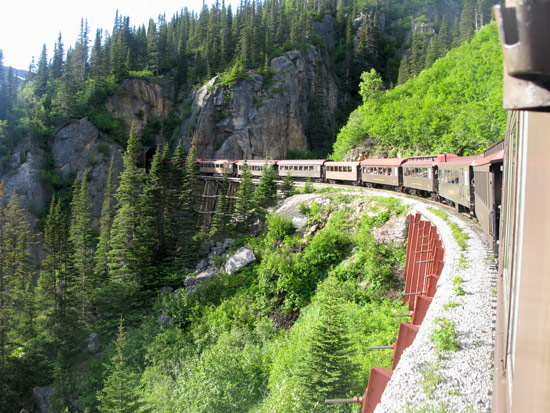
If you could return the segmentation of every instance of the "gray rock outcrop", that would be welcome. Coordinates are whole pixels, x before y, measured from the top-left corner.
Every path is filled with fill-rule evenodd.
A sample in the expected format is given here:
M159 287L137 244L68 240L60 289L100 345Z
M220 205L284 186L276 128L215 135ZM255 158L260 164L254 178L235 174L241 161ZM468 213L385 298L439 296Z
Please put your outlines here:
M115 144L109 143L97 128L87 119L83 118L60 129L55 135L52 148L52 152L54 159L54 166L64 178L78 177L80 180L85 170L88 175L88 180L92 213L96 226L101 210L108 173L110 160L113 158L115 178L122 171L123 167L121 149Z
M53 395L54 389L50 387L34 387L33 390L33 398L38 408L40 413L48 413L51 406L50 400L52 395Z
M171 80L155 79L150 81L138 79L127 79L122 82L120 93L109 98L106 103L107 110L115 116L124 120L129 127L133 122L137 131L141 132L149 120L168 119L172 110L176 93L174 84Z
M309 148L306 132L312 109L311 102L317 102L319 123L333 118L338 102L338 88L335 80L326 68L319 52L312 48L308 52L290 51L279 57L272 59L270 67L274 73L269 80L258 74L251 74L249 79L237 81L234 85L217 85L218 79L214 78L192 95L191 115L185 120L179 136L188 145L192 142L197 146L199 157L210 158L242 159L245 152L250 159L262 158L267 154L272 158L281 158L292 148L305 150Z
M256 260L254 253L246 247L242 247L227 260L224 266L224 269L227 274L231 274L248 265Z

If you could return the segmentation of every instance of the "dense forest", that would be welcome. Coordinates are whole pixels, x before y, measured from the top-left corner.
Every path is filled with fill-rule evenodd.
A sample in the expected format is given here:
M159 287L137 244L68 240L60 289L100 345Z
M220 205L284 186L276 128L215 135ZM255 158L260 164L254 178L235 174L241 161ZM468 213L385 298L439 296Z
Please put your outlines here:
M33 61L21 86L14 69L4 67L0 49L0 173L6 175L16 146L24 141L45 154L40 176L51 197L48 209L24 212L15 190L10 194L0 183L0 411L28 410L37 399L48 399L51 411L279 411L324 411L323 398L363 394L371 365L389 366L390 354L367 352L367 346L392 344L398 327L394 314L404 311L396 300L394 270L403 259L404 247L375 241L373 230L407 213L395 200L359 198L326 190L317 200L299 203L300 213L307 218L306 232L295 231L291 221L267 210L275 204L277 189L269 167L255 187L247 169L236 194L230 194L228 180L224 178L210 229L203 227L199 207L200 184L193 147L184 148L173 133L182 119L175 113L140 132L105 109L106 98L117 95L125 79L170 79L184 96L215 77L229 85L256 73L270 79L269 61L287 51L316 48L340 85L340 107L335 124L344 125L334 147L333 157L342 158L369 137L376 151L392 154L431 150L470 153L498 137L502 121L495 102L500 101L496 75L501 69L494 26L481 29L490 20L489 1L474 2L318 1L267 0L263 2L243 1L236 11L217 2L197 13L185 9L168 20L164 15L144 26L131 27L129 18L116 15L113 31L90 34L84 19L76 43L66 49L61 34L50 56L45 45L37 61ZM101 216L91 216L89 185L96 177L84 170L70 180L53 168L52 141L59 127L86 117L102 132L101 139L124 150L123 172L117 177L112 166L102 195ZM225 253L212 256L217 271L209 282L193 284L202 259L206 259L205 245L226 245ZM255 262L235 273L224 270L224 261L243 246L254 253ZM326 133L310 151L326 154L337 134L311 127L309 134ZM159 144L147 175L137 165L143 147ZM279 196L294 194L292 181L279 187ZM31 229L28 214L37 214L41 220ZM309 184L301 192L316 192Z

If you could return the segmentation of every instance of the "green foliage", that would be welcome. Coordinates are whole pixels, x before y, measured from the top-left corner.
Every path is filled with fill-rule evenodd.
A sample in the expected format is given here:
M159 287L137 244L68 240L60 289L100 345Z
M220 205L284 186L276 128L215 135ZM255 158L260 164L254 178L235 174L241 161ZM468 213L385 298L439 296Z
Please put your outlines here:
M287 174L284 179L283 183L280 187L281 192L285 198L289 197L293 195L294 195L295 190L294 185L294 181L291 175Z
M446 221L448 220L449 214L437 208L428 207L428 210L434 214L435 215L441 218Z
M453 236L455 239L458 245L463 251L466 250L467 246L467 240L469 239L469 235L462 230L456 223L452 222L448 225L451 229Z
M465 290L463 288L463 283L464 281L462 277L458 276L457 276L453 279L453 283L455 291L458 297L466 294Z
M315 302L319 310L318 316L308 333L307 344L304 352L299 357L297 375L299 385L303 388L306 395L306 405L309 400L312 407L328 398L333 398L348 394L356 379L357 366L353 361L355 347L352 345L344 318L345 302L340 293L337 278L329 277L322 285L316 297Z
M120 319L119 331L115 343L115 354L112 355L109 365L107 366L103 389L97 395L100 411L112 413L127 413L139 411L140 406L139 402L138 383L138 376L129 369L125 352L127 344L126 332Z
M443 383L444 379L441 374L441 366L439 361L434 361L436 362L426 364L421 368L420 373L423 377L422 386L424 393L429 397L431 396L434 390L439 384Z
M502 91L502 56L495 23L480 30L471 41L448 53L445 57L440 59L428 70L423 71L419 76L378 96L368 100L351 114L348 123L342 128L335 143L332 158L343 159L351 148L369 137L373 138L376 150L394 156L399 152L402 156L407 154L441 152L464 154L476 153L500 138L505 127L506 113L501 109ZM372 90L372 84L368 82L361 87Z
M270 214L267 218L267 228L268 230L267 239L274 242L282 242L288 236L292 235L295 231L292 221L277 214Z
M315 187L314 187L310 178L307 178L304 187L303 185L302 193L306 194L315 192Z
M154 74L153 72L147 69L139 71L129 71L128 74L128 78L133 79L138 79L147 80L155 75Z
M435 328L430 337L431 340L434 344L437 350L442 351L456 351L460 349L460 345L457 336L456 327L456 323L449 319L442 317L437 317L435 321L436 328Z

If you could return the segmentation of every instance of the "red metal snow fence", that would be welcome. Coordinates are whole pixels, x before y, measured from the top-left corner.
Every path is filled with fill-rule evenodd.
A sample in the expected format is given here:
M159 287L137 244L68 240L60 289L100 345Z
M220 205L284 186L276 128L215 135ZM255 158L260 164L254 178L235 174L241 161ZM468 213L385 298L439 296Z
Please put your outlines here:
M394 349L392 370L373 367L370 374L369 383L363 398L358 400L363 402L362 413L372 413L380 401L385 388L393 373L399 361L404 350L413 343L420 325L423 321L437 288L437 284L444 265L444 249L436 227L426 220L422 220L420 213L409 217L409 228L405 267L405 286L403 302L409 305L410 314L412 318L411 323L401 323L397 339L394 345L371 347L371 349Z
M403 302L408 303L410 310L414 310L415 296L432 296L435 294L436 286L444 264L444 250L436 227L428 221L422 220L420 213L413 216L409 216L409 228L407 250L405 266L405 275L406 281Z

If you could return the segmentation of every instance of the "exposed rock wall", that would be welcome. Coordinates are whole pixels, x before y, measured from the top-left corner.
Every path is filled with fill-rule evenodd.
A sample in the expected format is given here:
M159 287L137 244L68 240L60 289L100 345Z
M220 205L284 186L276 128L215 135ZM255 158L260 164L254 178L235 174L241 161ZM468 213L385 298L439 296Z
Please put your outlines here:
M81 179L84 173L87 172L90 192L90 200L94 224L98 225L98 218L101 212L105 187L108 175L110 160L113 159L115 179L123 169L122 152L119 146L108 142L96 127L85 118L68 125L58 131L54 138L52 149L54 161L54 167L66 178L77 177Z
M158 119L168 119L172 110L176 92L174 84L171 80L165 79L156 79L153 81L149 81L138 79L127 79L122 82L120 93L109 98L106 103L107 110L117 117L124 119L129 127L133 121L137 131L140 132L149 120Z
M284 157L289 149L310 149L306 130L312 115L312 103L314 101L320 123L332 119L338 103L338 88L335 80L326 69L319 52L311 48L307 53L291 51L272 60L270 64L273 74L269 80L258 74L252 74L248 80L241 80L230 86L222 85L216 86L217 77L193 93L192 100L191 114L185 121L178 137L189 145L192 141L196 146L200 157L207 158L220 158L241 159L246 151L248 157L252 159L268 156L275 159Z

